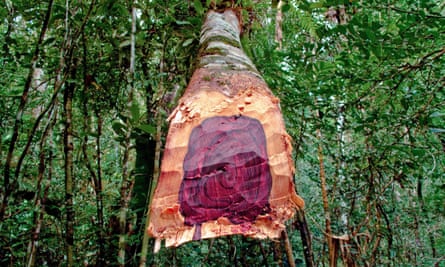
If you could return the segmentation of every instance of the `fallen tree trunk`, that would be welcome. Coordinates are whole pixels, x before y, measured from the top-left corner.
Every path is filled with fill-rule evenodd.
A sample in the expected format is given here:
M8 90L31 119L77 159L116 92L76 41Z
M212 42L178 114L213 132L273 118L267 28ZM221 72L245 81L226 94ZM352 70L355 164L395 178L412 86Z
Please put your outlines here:
M159 240L166 239L166 246L177 246L188 241L234 234L240 234L257 238L279 238L285 227L284 222L293 216L296 209L302 209L305 203L295 192L293 181L294 169L291 154L292 149L289 137L285 130L278 100L272 93L253 64L243 51L239 40L240 30L239 21L234 11L227 10L222 13L210 11L202 28L197 67L178 105L169 117L170 126L161 166L161 173L150 207L150 222L148 228L149 234Z

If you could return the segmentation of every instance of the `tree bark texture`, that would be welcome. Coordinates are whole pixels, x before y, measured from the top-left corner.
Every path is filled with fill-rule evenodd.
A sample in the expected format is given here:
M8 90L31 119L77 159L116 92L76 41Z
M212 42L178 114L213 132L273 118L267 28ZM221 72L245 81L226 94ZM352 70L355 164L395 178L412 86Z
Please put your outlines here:
M66 231L65 236L66 248L67 266L73 266L74 234L74 204L73 200L74 194L74 177L73 172L74 162L73 153L74 147L73 126L73 122L72 118L73 114L72 105L75 83L70 83L65 87L64 98L64 117L65 121L64 144L65 168L65 197L66 219ZM72 71L72 76L75 77L75 67Z
M150 223L147 231L157 239L166 239L166 246L177 246L188 241L234 234L240 234L257 238L279 238L285 227L284 222L293 216L296 209L302 209L305 203L295 192L293 181L294 169L291 154L292 147L289 136L285 130L278 99L274 96L251 61L243 52L240 42L240 24L235 12L229 9L221 13L209 11L201 31L200 48L196 69L178 105L169 117L170 126L163 157L159 181L150 208Z

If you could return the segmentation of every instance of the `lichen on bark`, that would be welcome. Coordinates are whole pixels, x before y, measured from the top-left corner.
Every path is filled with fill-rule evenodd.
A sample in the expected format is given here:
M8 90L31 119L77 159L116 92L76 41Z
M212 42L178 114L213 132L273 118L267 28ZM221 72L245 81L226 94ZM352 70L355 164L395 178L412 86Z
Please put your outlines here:
M237 16L230 10L228 10L223 13L219 13L211 11L208 13L206 21L203 26L200 41L200 48L197 66L199 68L204 68L224 70L230 70L249 71L259 76L259 72L251 61L244 52L242 46L240 39L240 34L241 28L239 24Z

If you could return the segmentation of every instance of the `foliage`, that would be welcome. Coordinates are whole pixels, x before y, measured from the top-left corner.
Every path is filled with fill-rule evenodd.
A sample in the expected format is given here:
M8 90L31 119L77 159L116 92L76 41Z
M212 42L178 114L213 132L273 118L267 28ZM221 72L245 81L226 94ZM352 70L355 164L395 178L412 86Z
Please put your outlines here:
M120 227L119 222L123 188L132 193L125 231L128 266L138 263L148 191L153 177L154 144L159 122L164 138L167 126L164 121L191 75L198 46L200 28L206 9L214 7L212 1L149 1L142 2L96 1L54 1L51 10L49 2L6 1L0 7L0 66L0 150L2 175L7 168L11 169L10 181L1 176L1 194L5 209L0 225L0 264L7 266L56 266L65 264L66 205L65 194L63 93L69 84L74 85L73 106L74 168L74 262L78 265L117 265ZM268 84L279 98L288 129L293 138L297 166L296 183L299 193L306 201L306 213L311 230L316 266L328 263L325 239L325 219L321 198L319 160L316 149L321 145L324 158L333 235L349 237L349 255L358 266L439 266L445 252L445 97L443 88L445 84L445 6L435 1L294 1L283 7L283 42L280 50L274 40L276 10L262 1L229 1L236 6L242 3L245 29L243 45ZM175 249L162 249L158 255L149 254L149 264L188 266L262 266L287 263L279 242L267 240L260 241L235 236L190 243ZM137 11L135 74L130 76L131 52L131 10L134 5ZM303 259L300 236L291 221L288 228L296 260ZM47 11L51 15L43 41L39 43ZM123 182L123 170L129 167L128 187ZM34 264L30 261L33 244L36 248ZM327 15L330 10L337 18L337 22ZM27 79L31 75L31 86L26 89ZM17 127L17 142L12 140ZM219 7L227 2L217 0ZM30 89L24 103L24 92ZM7 159L11 153L10 167Z
M328 22L320 17L332 3L325 3L320 9L314 2L309 5L317 8L310 9L317 23L316 34L307 26L295 31L291 30L295 25L294 21L299 15L289 11L283 25L286 34L282 51L277 51L269 36L259 33L257 38L264 38L252 47L256 62L263 72L265 77L281 96L283 110L297 147L296 155L298 167L297 184L307 203L309 216L322 213L321 198L318 179L316 146L319 141L323 148L329 188L329 203L332 214L334 232L338 235L346 234L354 239L351 249L358 265L410 264L433 265L444 251L442 244L443 215L444 153L443 119L444 101L442 90L444 85L444 39L439 37L443 32L444 8L427 1L417 2L387 3L369 1L365 3L352 3L342 6L349 17L347 22L343 24ZM311 225L314 238L322 238L324 230L317 216L312 219L318 223ZM322 132L323 140L317 140L315 133L318 128ZM316 241L313 251L319 251L323 248ZM293 3L300 7L309 3Z

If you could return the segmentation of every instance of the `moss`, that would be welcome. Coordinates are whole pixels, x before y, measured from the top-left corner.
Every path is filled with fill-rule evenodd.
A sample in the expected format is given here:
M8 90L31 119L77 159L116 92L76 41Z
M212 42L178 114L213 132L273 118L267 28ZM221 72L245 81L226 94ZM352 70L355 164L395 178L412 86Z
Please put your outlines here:
M237 48L242 49L241 43L238 40L229 38L225 36L212 36L207 38L206 38L204 42L200 45L201 49L201 50L205 51L207 48L209 43L214 41L218 41Z
M212 80L211 76L207 75L203 76L202 80L203 80L208 82Z
M202 55L202 56L211 55L217 55L226 56L227 54L227 50L220 47L213 47L211 48L205 49L203 54Z
M207 55L200 57L200 59L197 66L198 68L205 67L212 64L217 65L223 70L247 70L256 73L258 72L253 65L252 65L248 62L246 62L237 58L228 56L221 55L217 55L211 54L213 55Z

